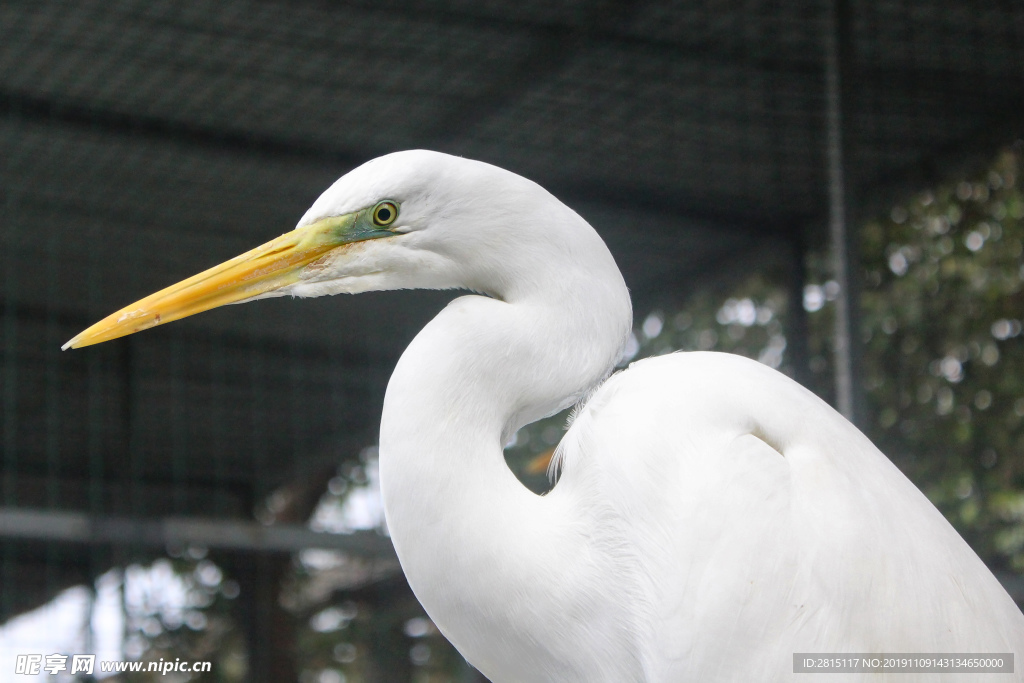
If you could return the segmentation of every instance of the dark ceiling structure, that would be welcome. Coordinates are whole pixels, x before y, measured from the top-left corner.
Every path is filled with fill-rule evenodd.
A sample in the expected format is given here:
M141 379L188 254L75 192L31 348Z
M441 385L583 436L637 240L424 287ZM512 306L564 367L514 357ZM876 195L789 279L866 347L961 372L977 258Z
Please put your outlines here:
M828 242L830 121L839 127L848 212L854 216L1024 134L1024 4L1011 0L805 0L351 1L6 0L0 7L0 238L3 507L146 519L172 515L245 520L270 490L312 477L375 442L380 407L389 372L410 338L453 294L422 291L233 306L84 351L60 353L60 343L112 310L289 230L319 193L344 172L381 153L427 147L492 162L543 184L593 223L616 255L641 315L655 305L753 264L793 261L805 246ZM7 542L0 619L39 603L55 589L89 572L81 553L50 543L64 559L45 584L38 578L44 543L25 539ZM828 56L833 56L839 90L827 90Z

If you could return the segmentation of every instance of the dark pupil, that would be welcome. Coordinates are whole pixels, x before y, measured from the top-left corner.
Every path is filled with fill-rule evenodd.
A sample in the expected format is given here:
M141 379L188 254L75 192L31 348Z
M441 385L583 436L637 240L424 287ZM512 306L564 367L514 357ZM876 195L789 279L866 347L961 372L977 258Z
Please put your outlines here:
M391 213L390 209L386 207L383 207L378 210L378 218L380 222L387 222L391 217Z

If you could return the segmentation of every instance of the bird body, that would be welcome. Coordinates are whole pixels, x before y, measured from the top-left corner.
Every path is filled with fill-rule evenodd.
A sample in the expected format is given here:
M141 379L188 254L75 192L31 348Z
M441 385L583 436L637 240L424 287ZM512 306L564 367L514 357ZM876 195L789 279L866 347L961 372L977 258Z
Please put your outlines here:
M991 573L929 501L861 433L811 392L764 365L726 353L679 353L639 362L608 380L580 412L565 438L562 481L581 499L600 500L602 524L590 530L600 546L604 529L612 528L629 543L632 564L639 567L635 621L644 633L638 646L647 667L641 680L665 682L806 680L808 675L792 675L793 653L1016 652L1024 643L1024 617ZM893 674L893 681L972 680L966 675ZM886 680L878 675L864 675L865 680Z
M434 622L469 661L495 682L660 683L834 680L834 676L793 674L793 653L959 653L1024 652L1024 617L994 577L936 509L860 432L816 396L776 371L741 357L711 353L678 353L638 362L612 375L632 325L628 290L605 244L584 220L536 184L488 164L418 150L387 155L350 172L321 196L292 233L126 308L72 339L70 347L102 341L226 303L285 294L304 296L403 288L459 288L479 292L455 299L417 335L400 360L388 386L380 431L380 477L388 526L408 581ZM541 497L523 488L506 466L501 447L520 426L574 404L579 406L555 457L562 474L551 492ZM977 680L970 674L845 675L842 680L921 682ZM1018 673L984 679L1024 681Z

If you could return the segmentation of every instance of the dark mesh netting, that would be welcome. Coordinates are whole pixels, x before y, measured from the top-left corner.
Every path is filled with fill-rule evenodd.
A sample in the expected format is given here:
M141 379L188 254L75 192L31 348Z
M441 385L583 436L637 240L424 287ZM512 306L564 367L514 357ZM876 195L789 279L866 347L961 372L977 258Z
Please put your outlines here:
M35 609L77 585L100 603L97 579L114 572L126 592L130 566L151 572L162 557L208 595L203 620L225 624L222 637L179 618L125 611L125 632L141 633L137 652L233 652L247 660L247 681L278 680L327 665L297 661L340 623L380 633L358 680L403 680L434 665L408 648L427 633L384 537L372 529L322 542L301 535L330 483L337 494L371 480L383 390L401 350L452 294L423 292L267 302L220 310L80 352L60 352L61 344L94 321L147 294L286 232L331 181L365 160L396 149L429 148L485 160L535 179L585 216L603 234L625 274L639 317L653 306L767 264L789 270L829 240L828 104L839 105L846 207L851 220L955 168L973 164L1024 133L1024 4L1007 0L865 0L790 2L715 0L638 2L423 2L6 0L0 7L0 451L0 622ZM319 543L335 578L317 602L293 586L317 561L295 553ZM839 68L839 102L825 88L828 50ZM353 651L331 645L334 661L356 666ZM321 618L305 642L295 624ZM0 648L3 677L14 655ZM361 621L345 605L381 619ZM278 527L295 537L258 535ZM322 618L330 598L341 607Z

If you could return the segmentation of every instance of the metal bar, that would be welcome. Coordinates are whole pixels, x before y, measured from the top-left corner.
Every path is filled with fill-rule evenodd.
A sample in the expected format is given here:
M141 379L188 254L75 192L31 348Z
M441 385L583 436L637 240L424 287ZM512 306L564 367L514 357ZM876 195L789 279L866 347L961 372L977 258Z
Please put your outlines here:
M259 154L281 160L290 158L311 164L333 163L338 174L377 155L380 150L351 150L318 148L298 142L248 135L220 135L217 129L198 131L186 127L180 136L175 122L118 114L107 122L107 109L87 108L65 115L65 107L59 101L33 100L34 106L19 107L5 101L13 96L0 88L0 116L6 107L25 113L26 119L52 126L77 126L88 120L90 132L112 135L117 139L148 137L157 143L170 145L191 143L197 149L219 149L240 154ZM660 190L636 184L596 182L584 179L538 178L551 191L570 204L588 204L614 208L642 206L652 213L662 214L666 220L708 223L708 230L755 234L774 233L785 234L789 227L812 218L810 213L786 212L768 219L755 207L730 207L726 210L709 209L706 197L684 196L679 189ZM73 199L37 195L25 190L19 200L21 210L51 216L55 210L63 216L86 214L109 222L132 223L137 218L121 209L85 204ZM0 198L5 188L0 185ZM70 311L69 316L81 317Z
M293 552L313 548L344 551L353 555L391 559L396 557L390 539L373 532L356 532L349 534L332 534L315 532L302 525L288 524L265 526L250 522L188 517L171 517L154 520L145 520L123 517L93 516L85 513L6 507L0 509L0 538L77 543L96 545L203 546L209 548L254 552Z
M826 103L829 231L833 260L833 275L840 290L835 302L834 343L834 372L837 410L856 425L858 417L856 408L854 380L854 319L856 303L852 280L852 263L849 234L847 228L846 177L844 161L844 135L842 111L843 76L842 72L846 5L845 0L832 0L828 6L828 20L825 36L826 69L825 77Z
M804 307L804 289L807 283L806 270L806 262L807 250L805 241L799 231L795 231L789 243L790 251L790 262L789 277L787 285L788 303L787 353L790 359L794 379L809 388L812 383L812 374L810 368L810 333L806 311Z

